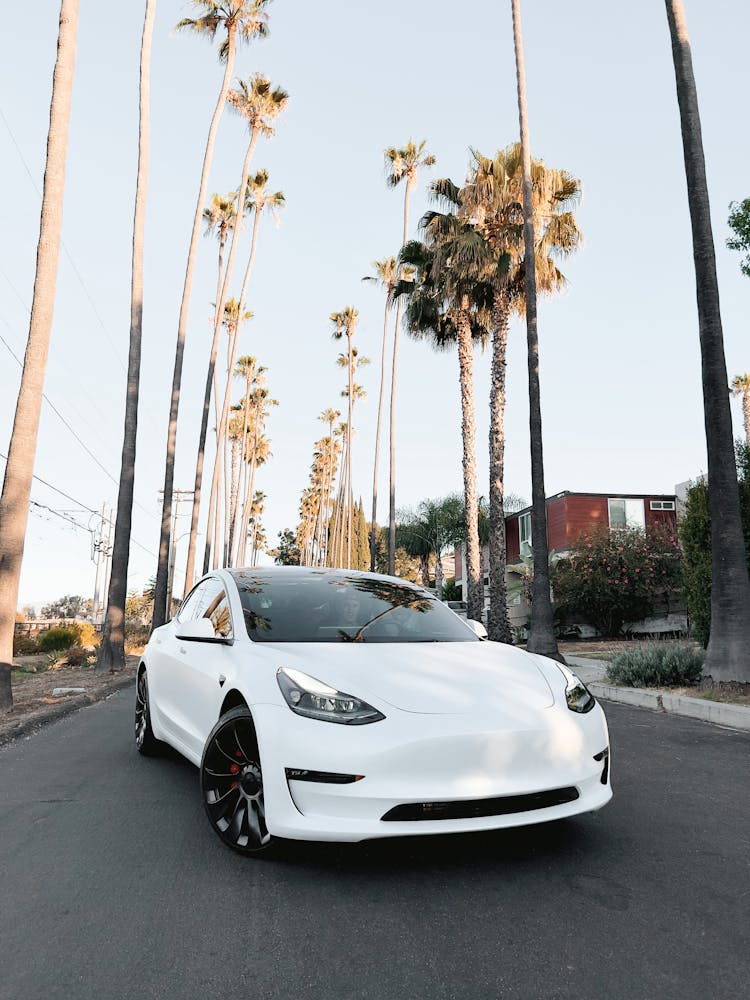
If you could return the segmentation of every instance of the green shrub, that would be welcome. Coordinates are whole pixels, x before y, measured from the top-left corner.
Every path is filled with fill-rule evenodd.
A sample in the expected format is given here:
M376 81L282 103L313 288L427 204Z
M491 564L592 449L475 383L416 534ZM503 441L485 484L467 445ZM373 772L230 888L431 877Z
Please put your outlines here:
M41 634L39 638L39 647L42 652L50 652L54 650L66 650L77 643L78 634L76 630L67 626L55 627L50 629L46 632Z
M681 553L676 535L669 527L654 526L645 531L635 528L612 531L603 528L581 536L571 548L569 556L554 563L550 569L555 598L564 614L581 618L595 627L602 636L619 636L626 623L641 620L656 601L667 601L682 585Z
M39 642L34 638L20 634L15 634L13 640L13 656L31 655L40 652Z
M675 645L664 643L658 643L641 646L613 656L607 668L608 679L626 686L645 687L689 686L697 683L701 676L704 656L703 651L686 644Z

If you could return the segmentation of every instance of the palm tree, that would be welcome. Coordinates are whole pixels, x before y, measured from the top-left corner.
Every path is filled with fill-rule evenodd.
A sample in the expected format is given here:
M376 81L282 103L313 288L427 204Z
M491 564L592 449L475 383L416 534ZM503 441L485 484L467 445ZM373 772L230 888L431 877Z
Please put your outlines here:
M392 303L392 294L398 275L398 271L395 257L389 257L379 261L374 261L372 265L375 270L375 276L365 276L363 280L379 283L385 290L384 323L381 354L380 379L376 428L373 474L372 508L370 542L370 571L375 572L377 516L379 449L385 386L386 358L389 314Z
M252 503L249 499L257 494L254 488L257 468L265 464L272 456L269 439L262 432L268 413L268 407L278 405L278 400L267 398L267 390L254 390L260 394L256 402L250 442L246 447L245 461L249 463L250 469L246 490L243 515L241 526L240 545L237 565L246 565L246 553L249 524L252 514Z
M426 139L417 145L410 139L403 148L390 147L385 153L388 186L395 187L405 180L402 245L407 244L409 221L409 197L416 186L419 168L432 166L437 161L434 156L425 153ZM395 575L395 527L396 523L395 478L395 399L398 358L398 345L401 316L401 303L398 299L396 309L390 395L390 430L389 521L388 571L390 575Z
M334 325L333 338L338 340L345 336L347 341L348 388L347 392L348 404L348 415L346 437L346 476L347 488L350 492L352 480L351 476L352 466L351 446L352 434L352 413L354 401L353 388L353 370L352 366L353 350L353 338L358 320L358 311L352 307L348 306L343 311L331 313L330 319ZM347 561L346 568L351 568L351 551L352 513L351 504L347 502Z
M742 402L746 443L750 448L750 376L747 372L743 374L735 376L732 381L731 386L732 395L741 397Z
M520 11L520 0L511 0L514 31L522 169L526 314L528 361L530 443L532 492L532 545L534 565L532 612L527 650L561 660L554 631L550 586L545 487L544 475L537 322L535 239L532 175L526 97L526 87Z
M216 389L216 361L221 325L217 320L223 277L223 257L227 239L236 219L236 201L237 195L234 191L225 197L214 194L208 208L204 209L203 217L206 228L205 235L217 235L219 245L218 260L217 294L213 322L213 334L205 387L195 475L192 511L185 579L185 592L190 589L194 581L198 521L200 510L205 447L212 390L214 395L217 427L219 423L218 410L218 393Z
M329 517L330 497L335 471L335 464L337 443L334 437L334 425L341 415L340 411L328 408L320 414L319 419L328 425L328 436L324 439L327 450L323 481L321 489L321 496L316 529L317 545L317 552L316 565L325 565L324 551L324 539Z
M152 626L157 627L165 622L167 610L168 564L170 544L171 516L177 425L185 341L191 292L203 211L218 125L227 100L238 41L248 42L257 37L262 38L267 35L267 15L265 9L270 0L193 0L193 5L200 11L200 16L181 20L177 26L178 30L188 30L213 41L220 29L227 33L219 49L219 60L225 64L221 87L208 132L188 254L178 325L167 440L160 542Z
M139 140L132 251L130 337L123 442L116 517L106 615L102 640L99 646L96 667L98 671L123 669L125 665L124 640L125 607L134 489L142 330L143 284L143 253L149 148L150 59L156 0L146 0L140 59Z
M476 465L476 433L473 382L473 345L475 340L486 344L490 330L491 285L485 278L485 242L467 220L431 212L423 217L420 226L425 230L427 245L413 240L401 252L401 261L416 268L415 282L400 282L395 292L408 298L406 325L412 336L428 338L438 351L458 347L460 393L462 413L463 468L465 511L465 527L469 617L480 620L484 604L478 529L478 499Z
M504 502L504 429L506 354L509 318L512 312L525 313L525 282L520 144L516 142L490 159L475 152L471 173L457 200L458 211L472 221L487 241L491 261L507 253L509 267L497 273L493 289L491 386L490 393L490 476L489 571L490 605L488 619L488 637L496 641L513 642L507 613ZM565 284L565 278L556 266L556 259L575 251L581 237L570 207L579 197L580 183L567 172L547 169L541 160L532 159L532 195L535 224L535 262L537 291L551 295Z
M216 429L217 444L209 507L209 514L206 543L206 559L208 559L210 539L214 538L213 557L213 568L217 568L220 562L225 565L228 557L227 548L227 536L229 528L229 494L228 487L229 465L229 445L228 428L229 416L227 412L225 420L219 420ZM223 325L227 334L227 371L224 402L231 390L232 367L241 324L252 318L252 313L248 311L240 312L240 302L231 297L224 305L224 318ZM221 520L220 512L220 477L223 471L223 498L225 503L223 556L218 555L222 549L219 541Z
M246 211L254 211L254 217L250 250L241 288L239 304L240 311L243 311L256 255L260 218L264 210L268 210L277 218L279 209L285 204L283 192L270 193L266 189L268 174L264 169L246 179L245 195L242 200ZM261 130L266 137L274 134L270 124L286 105L287 99L286 93L278 88L272 90L268 87L256 87L252 93L243 93L243 105L252 129ZM218 424L220 438L225 432L231 394L231 379L228 378ZM235 362L239 333L239 326L230 340L228 355L227 372L231 373ZM213 497L218 487L220 471L217 459L214 469L211 491ZM208 550L207 548L204 563L204 573L207 572ZM225 278L223 294L225 294L227 282Z
M750 588L741 521L726 368L715 259L699 112L690 45L682 0L666 0L681 122L689 207L691 216L702 366L703 395L708 459L708 479L712 558L711 627L703 673L715 680L750 682Z
M727 239L726 244L729 249L736 250L745 255L740 262L740 267L743 274L750 278L750 198L745 198L741 203L733 202L729 204L730 214L728 218L728 224L735 235Z
M44 381L52 322L61 234L68 132L75 60L79 0L61 0L58 47L54 73L34 289L28 338L0 502L0 711L12 711L11 671L13 655L13 640L20 573L23 554Z

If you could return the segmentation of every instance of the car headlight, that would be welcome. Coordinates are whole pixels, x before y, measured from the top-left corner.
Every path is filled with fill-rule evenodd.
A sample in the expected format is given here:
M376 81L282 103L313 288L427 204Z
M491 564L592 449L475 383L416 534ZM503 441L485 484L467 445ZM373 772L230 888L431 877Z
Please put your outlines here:
M296 670L282 667L277 670L277 681L283 696L290 709L299 715L317 720L349 725L358 725L376 722L386 718L383 714L362 700L337 690L310 676Z
M567 705L570 710L579 714L588 712L595 706L596 700L581 679L568 668L558 662L557 665L566 680L565 696Z

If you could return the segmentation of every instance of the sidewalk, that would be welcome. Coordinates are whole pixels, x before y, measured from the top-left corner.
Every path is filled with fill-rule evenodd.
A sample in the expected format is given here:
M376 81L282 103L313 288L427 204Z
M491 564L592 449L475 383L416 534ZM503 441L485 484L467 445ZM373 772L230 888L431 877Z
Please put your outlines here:
M569 654L564 658L597 698L692 718L739 730L750 731L750 708L742 706L673 694L655 689L644 689L618 686L607 682L606 675L607 662Z

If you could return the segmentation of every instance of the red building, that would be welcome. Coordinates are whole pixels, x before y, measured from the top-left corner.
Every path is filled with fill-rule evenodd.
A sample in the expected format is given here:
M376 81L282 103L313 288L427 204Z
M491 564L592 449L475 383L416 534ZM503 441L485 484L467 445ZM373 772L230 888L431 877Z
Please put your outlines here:
M565 491L546 499L548 550L560 553L567 551L583 533L602 527L614 528L631 527L648 528L658 523L676 526L676 495L608 494L577 493ZM531 506L505 518L507 559L508 564L517 563L522 555L531 552L531 534L533 530Z
M548 548L552 557L565 555L582 534L604 527L611 529L630 527L645 529L657 524L677 527L677 497L673 494L627 494L579 493L564 491L546 499ZM509 568L508 580L518 579L512 568L531 554L533 523L531 507L527 507L506 517L506 561ZM529 609L520 597L516 597L509 608L512 625L517 625L527 617ZM465 562L461 546L457 546L455 553L455 578L464 595ZM487 546L482 547L482 572L485 589L485 606L489 603L488 556ZM656 622L648 622L643 628L657 630ZM681 627L682 616L677 625L670 620L665 627Z

